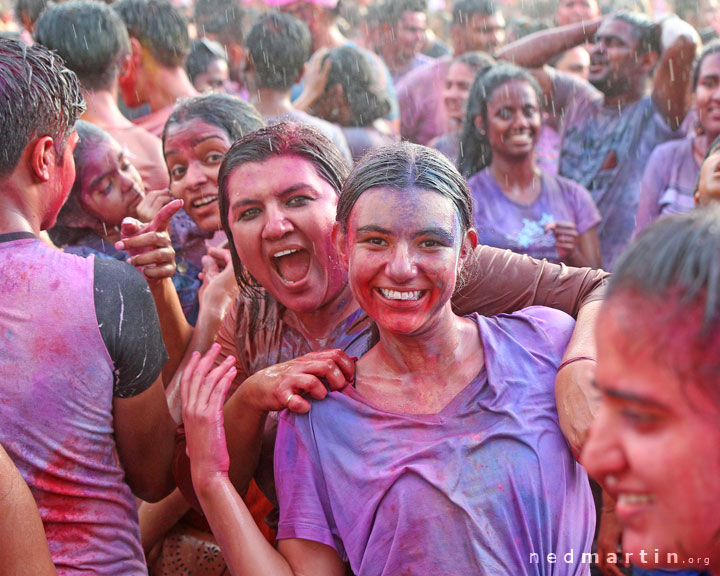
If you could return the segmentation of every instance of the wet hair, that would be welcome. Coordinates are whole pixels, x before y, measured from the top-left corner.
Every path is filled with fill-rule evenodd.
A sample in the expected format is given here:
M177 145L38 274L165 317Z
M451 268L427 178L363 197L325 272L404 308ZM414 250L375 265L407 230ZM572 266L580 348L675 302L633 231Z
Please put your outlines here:
M148 49L155 60L165 67L182 67L190 49L190 41L188 33L188 23L179 10L166 0L120 0L112 6L125 22L130 37L138 40L142 46Z
M387 11L386 21L395 24L400 20L405 12L415 12L428 13L428 0L394 0L386 3Z
M489 124L488 115L488 104L495 90L510 81L519 81L528 82L537 95L538 103L542 102L540 88L534 77L526 70L510 64L500 63L478 73L473 83L467 103L467 109L460 136L460 154L457 164L461 173L467 178L490 165L492 158L492 151L487 134L479 131L474 123L477 116L481 117L486 131Z
M191 49L185 64L186 71L191 82L195 82L196 77L206 73L211 63L218 60L222 60L227 62L222 46L216 42L211 41L205 38L192 41Z
M264 120L252 105L236 97L226 94L214 93L194 97L181 101L176 107L166 122L162 135L163 151L165 153L165 144L169 127L179 124L184 124L197 119L207 124L221 128L232 142L264 126Z
M610 18L624 22L632 26L633 30L633 35L636 40L638 54L643 54L649 52L654 52L660 54L661 50L660 38L661 30L660 26L644 15L636 12L621 11L611 15Z
M495 65L496 61L490 54L482 51L469 51L471 52L466 52L459 56L453 59L452 63L462 63L476 72L487 69L492 66Z
M55 142L57 151L62 152L78 118L85 111L85 104L76 75L64 66L61 58L41 45L29 47L18 41L0 38L0 131L3 141L0 157L0 176L8 176L15 169L23 152L34 139L41 136L51 136Z
M466 25L472 15L477 14L493 15L499 12L497 5L493 0L458 0L453 4L452 17L452 21L453 25Z
M196 0L194 10L194 18L200 34L212 34L222 44L242 44L244 39L244 25L246 17L246 11L239 0Z
M390 98L386 90L382 86L376 70L369 61L367 56L354 46L343 46L329 51L326 57L332 63L326 86L326 91L336 85L340 85L352 111L351 126L368 126L378 119L386 116L390 111L391 105Z
M273 11L262 15L256 20L246 38L245 43L254 67L254 74L258 86L278 90L290 90L300 77L304 66L311 53L312 40L310 32L306 24L291 15Z
M345 231L352 210L360 196L369 189L380 187L387 187L397 190L421 189L436 192L451 201L455 206L463 232L473 227L473 207L472 196L464 179L453 165L442 153L427 147L407 142L402 142L374 150L365 155L354 167L344 185L339 200L336 219Z
M701 67L704 60L711 55L720 53L720 39L711 42L706 45L697 59L694 66L693 75L693 92L697 89Z
M619 258L610 281L608 301L619 295L629 295L651 307L650 311L639 306L641 310L649 312L647 320L654 339L668 340L657 332L657 327L684 336L688 330L687 338L681 338L683 350L672 350L675 360L680 356L689 361L685 367L700 383L704 383L720 405L720 390L717 377L720 366L720 357L717 353L717 346L720 336L720 206L715 205L658 220L644 231Z
M56 226L50 231L52 240L59 246L73 245L88 232L87 225L87 215L81 195L82 191L83 174L88 156L88 151L96 149L106 143L114 141L112 136L100 127L85 121L79 120L76 124L79 140L73 154L76 170L76 176L70 193L65 203L58 214ZM84 223L80 226L78 222Z
M130 51L129 37L124 22L112 8L99 2L84 0L75 0L67 3L49 6L37 21L34 37L37 42L57 52L65 61L66 66L76 73L83 87L88 90L106 90L111 88L117 76L121 61Z
M52 3L48 0L15 0L13 6L16 19L21 23L26 19L31 26L33 26L47 6Z
M307 125L288 122L282 122L255 131L235 142L226 154L219 171L218 181L219 189L219 207L222 226L228 238L232 239L232 231L228 215L229 211L229 180L234 170L248 163L261 163L273 158L284 156L296 156L312 164L318 176L327 182L338 195L348 174L347 164L333 143L319 131ZM232 241L230 247L236 279L242 293L251 300L251 333L257 329L256 321L261 300L269 297L245 268Z

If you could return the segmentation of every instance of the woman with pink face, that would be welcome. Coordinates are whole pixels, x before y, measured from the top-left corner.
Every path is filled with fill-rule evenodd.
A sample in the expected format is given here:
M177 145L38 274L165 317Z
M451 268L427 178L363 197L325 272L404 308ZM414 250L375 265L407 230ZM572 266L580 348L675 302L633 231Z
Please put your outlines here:
M502 62L478 75L472 88L462 132L462 153L459 158L460 171L467 177L475 202L474 215L480 242L560 263L576 266L600 267L601 261L597 231L600 215L588 191L573 181L541 170L536 163L535 148L541 129L540 91L536 81L526 70Z
M700 172L701 165L711 145L720 134L720 41L715 41L706 46L700 56L694 70L693 84L695 95L695 109L697 116L695 135L691 138L676 140L658 146L650 156L644 171L636 221L635 235L661 216L690 211L695 205L694 193Z
M570 317L543 307L494 318L456 316L450 301L476 250L476 234L472 227L472 201L464 180L444 156L427 148L406 142L365 155L344 184L330 243L323 243L320 223L333 190L301 156L281 155L259 162L239 160L250 155L243 140L230 151L221 171L221 198L228 209L227 228L236 245L236 256L254 274L271 295L293 303L292 317L258 290L255 349L274 312L300 334L311 308L344 332L346 348L364 356L357 361L336 350L312 353L294 361L305 366L302 372L281 364L264 370L266 379L277 371L289 394L277 390L264 402L282 402L291 409L280 414L274 468L280 507L277 550L264 542L232 485L222 412L224 395L248 359L244 348L236 359L229 355L214 369L218 348L202 359L194 354L182 377L183 408L194 487L231 570L249 574L345 574L348 563L354 574L395 574L402 569L421 574L480 573L493 574L545 574L548 554L587 553L592 540L594 509L586 477L569 450L556 418L554 378L572 329ZM244 412L254 412L258 407L251 392L257 374L246 379L225 410L229 421L234 397L245 397ZM331 257L332 269L323 275L307 248L314 246L319 258ZM275 176L270 183L259 178L264 167ZM581 575L587 568L579 564L564 573ZM378 334L370 341L367 328L371 318ZM283 174L293 168L296 176L292 184ZM268 137L260 132L257 145Z
M720 338L720 208L713 206L660 220L641 234L617 263L611 282L609 297L603 308L603 322L598 325L597 385L603 400L581 458L585 467L616 500L615 512L623 526L622 550L638 568L659 567L704 570L720 575L720 356L717 349Z

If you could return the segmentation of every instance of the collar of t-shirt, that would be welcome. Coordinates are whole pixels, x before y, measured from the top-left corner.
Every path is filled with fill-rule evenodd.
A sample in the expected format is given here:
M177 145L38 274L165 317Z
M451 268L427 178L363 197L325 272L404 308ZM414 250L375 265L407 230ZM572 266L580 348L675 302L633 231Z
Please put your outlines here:
M23 231L16 232L6 233L0 234L0 243L10 242L22 239L37 239L37 236L31 232Z

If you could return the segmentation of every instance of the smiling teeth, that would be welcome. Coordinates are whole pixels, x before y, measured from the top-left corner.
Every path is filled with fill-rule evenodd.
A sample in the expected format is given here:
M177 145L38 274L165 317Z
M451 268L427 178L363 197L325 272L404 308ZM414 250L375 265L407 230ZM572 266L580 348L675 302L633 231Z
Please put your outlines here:
M298 251L297 249L288 249L290 250L285 250L277 253L272 256L275 258L277 258L292 254Z
M379 289L380 293L386 298L392 300L418 300L423 292L420 291L408 291L404 292L392 290Z
M214 196L204 200L197 201L192 203L193 207L198 208L204 207L205 206L217 200L219 196Z
M644 494L618 494L617 504L647 504L653 502L654 498L650 495Z

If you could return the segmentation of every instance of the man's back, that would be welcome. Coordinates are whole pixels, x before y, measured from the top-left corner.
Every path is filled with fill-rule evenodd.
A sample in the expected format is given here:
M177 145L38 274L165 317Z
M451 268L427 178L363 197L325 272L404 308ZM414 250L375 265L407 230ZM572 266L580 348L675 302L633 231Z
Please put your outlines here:
M131 396L147 388L147 381L139 377L134 386L115 387L113 374L116 369L98 325L95 308L94 258L84 259L52 249L27 232L0 235L0 417L0 439L30 487L39 507L54 562L61 574L92 573L114 575L143 575L147 573L140 543L136 508L130 488L125 481L125 471L118 459L114 433L113 402L115 396ZM118 298L122 315L123 291L116 285L101 288ZM149 375L157 371L156 360L148 361Z

